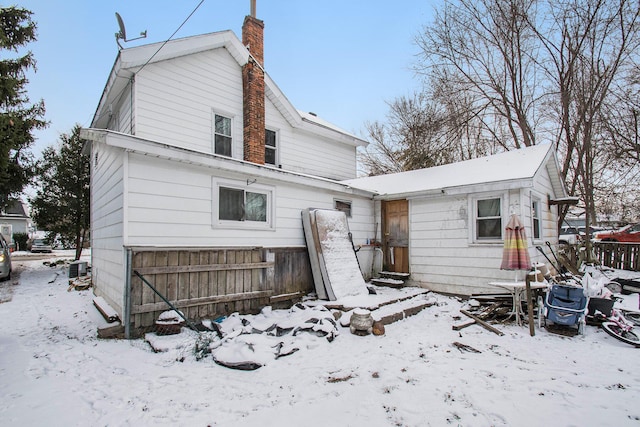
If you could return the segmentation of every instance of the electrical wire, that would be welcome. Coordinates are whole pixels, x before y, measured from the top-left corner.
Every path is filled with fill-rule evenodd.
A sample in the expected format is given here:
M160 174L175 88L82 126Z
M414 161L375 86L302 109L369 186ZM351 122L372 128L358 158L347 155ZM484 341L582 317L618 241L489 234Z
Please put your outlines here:
M139 73L145 66L149 64L152 60L168 42L172 40L173 38L195 13L200 7L204 2L206 0L201 0L192 11L185 19L176 30L172 33L170 37L165 40L162 44L141 67L135 74ZM108 111L105 111L96 118L96 117L90 119L92 122L101 118L106 114L108 114ZM126 85L115 98L118 99L122 96L128 85ZM116 75L116 78L124 78L122 77ZM131 79L131 76L126 78Z
M204 2L206 0L201 0L198 4L177 29L173 33L168 39L163 42L163 43L156 51L142 66L137 72L139 73L160 51L178 32L188 21Z

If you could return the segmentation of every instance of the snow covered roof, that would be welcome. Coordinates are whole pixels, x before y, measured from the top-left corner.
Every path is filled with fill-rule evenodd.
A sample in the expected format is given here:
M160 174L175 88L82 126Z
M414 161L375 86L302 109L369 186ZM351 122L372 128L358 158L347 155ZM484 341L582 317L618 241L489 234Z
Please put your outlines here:
M501 188L520 188L533 186L533 179L542 168L546 166L552 178L556 197L566 196L566 190L558 177L558 168L554 150L548 143L534 146L446 165L423 169L384 175L360 178L349 180L342 182L352 187L374 192L383 197L388 195L393 197L432 194L459 194L481 189L491 190Z
M194 54L214 49L225 48L241 68L249 59L249 52L232 30L227 30L171 40L167 42L158 42L124 49L120 50L111 71L92 121L91 128L107 128L110 114L105 114L111 105L116 103L130 81L140 69L149 64ZM265 71L265 96L271 101L292 127L301 129L346 143L355 146L364 146L369 145L367 141L311 114L303 113L294 108L289 100Z
M2 211L0 211L0 217L24 218L28 218L27 210L24 204L19 200L13 200L15 201L10 201L6 208Z

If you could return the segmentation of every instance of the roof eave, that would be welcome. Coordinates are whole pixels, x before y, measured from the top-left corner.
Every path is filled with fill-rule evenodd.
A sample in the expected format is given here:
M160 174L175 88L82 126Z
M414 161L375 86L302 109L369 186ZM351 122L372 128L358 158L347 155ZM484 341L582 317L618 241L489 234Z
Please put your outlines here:
M532 178L521 178L517 179L464 185L447 187L436 188L411 192L406 192L377 194L375 197L376 200L415 199L420 198L431 198L477 193L514 190L525 188L532 188L534 183Z
M299 184L303 184L307 186L325 189L372 198L375 193L364 189L356 188L341 182L325 178L289 171L269 166L261 165L234 158L177 147L159 142L145 139L126 134L104 129L90 129L82 128L80 137L91 142L104 144L130 152L213 169L223 170L236 174L242 174L251 178L261 178Z

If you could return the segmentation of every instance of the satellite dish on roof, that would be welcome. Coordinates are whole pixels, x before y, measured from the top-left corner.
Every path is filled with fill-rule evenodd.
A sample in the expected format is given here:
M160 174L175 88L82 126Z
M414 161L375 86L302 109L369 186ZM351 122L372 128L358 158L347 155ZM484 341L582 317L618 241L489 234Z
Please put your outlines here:
M122 49L122 45L121 45L119 40L121 39L125 42L136 40L143 38L146 38L147 34L146 30L140 33L140 36L132 39L127 39L126 33L126 29L122 18L118 12L115 13L119 28L119 32L115 33L116 41L120 49Z

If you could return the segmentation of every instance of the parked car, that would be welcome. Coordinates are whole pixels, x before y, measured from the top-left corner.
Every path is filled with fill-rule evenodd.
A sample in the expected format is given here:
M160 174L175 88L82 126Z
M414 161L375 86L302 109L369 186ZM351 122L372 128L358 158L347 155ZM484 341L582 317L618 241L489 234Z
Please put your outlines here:
M11 274L12 270L11 259L11 253L9 245L0 233L0 280L6 280L10 279Z
M575 245L579 243L585 235L584 231L584 227L564 226L561 229L559 237L559 243L562 244ZM582 234L580 230L580 229L582 229Z
M34 239L31 245L31 249L30 249L32 253L41 252L50 253L52 252L52 248L50 245L46 244L45 240L41 238L38 238Z
M575 245L579 244L585 240L586 234L586 227L582 226L562 226L559 237L559 243L562 244ZM604 228L597 226L590 226L591 239L594 240L596 234L604 230Z
M622 242L629 243L640 243L640 222L635 224L631 224L614 231L604 231L596 233L594 237L595 240L600 241Z

